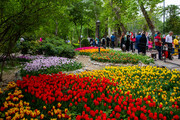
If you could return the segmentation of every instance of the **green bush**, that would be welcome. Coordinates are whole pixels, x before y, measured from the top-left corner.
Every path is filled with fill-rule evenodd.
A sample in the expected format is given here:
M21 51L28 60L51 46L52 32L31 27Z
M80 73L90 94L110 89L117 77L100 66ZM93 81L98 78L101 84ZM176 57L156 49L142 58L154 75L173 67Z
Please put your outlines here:
M87 39L83 39L81 42L81 47L86 47L90 46L90 44L88 40Z
M21 52L22 50L23 54L27 54L29 50L29 53L34 55L39 54L44 54L46 56L55 56L64 57L73 58L75 55L74 47L70 44L65 43L65 41L64 40L59 38L60 37L56 37L52 38L47 38L42 41L44 42L34 41L27 41L23 42L23 44L21 46Z
M73 44L73 45L75 49L80 47L80 44L76 43Z

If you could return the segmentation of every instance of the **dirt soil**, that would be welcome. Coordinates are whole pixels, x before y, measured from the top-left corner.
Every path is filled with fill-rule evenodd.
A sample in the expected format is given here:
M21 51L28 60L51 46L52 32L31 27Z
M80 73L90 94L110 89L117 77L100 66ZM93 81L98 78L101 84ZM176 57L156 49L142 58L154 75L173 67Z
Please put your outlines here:
M12 81L16 81L16 74L19 70L20 69L16 68L12 70L10 70L8 71L3 73L3 78L2 76L3 80L4 81L0 82L0 88L4 89L7 85L8 83Z
M91 60L90 62L90 57L88 56L77 56L79 57L75 60L82 63L86 70L90 71L93 70L99 70L104 68L106 66L101 66L92 64Z

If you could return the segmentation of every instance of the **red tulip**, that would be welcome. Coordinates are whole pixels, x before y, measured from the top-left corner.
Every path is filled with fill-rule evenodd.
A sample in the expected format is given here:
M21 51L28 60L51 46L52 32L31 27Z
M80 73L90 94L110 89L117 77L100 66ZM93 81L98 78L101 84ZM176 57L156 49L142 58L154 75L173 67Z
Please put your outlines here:
M172 117L176 120L179 120L179 116L177 115L176 115Z
M120 114L118 113L116 113L115 116L118 120L120 118Z

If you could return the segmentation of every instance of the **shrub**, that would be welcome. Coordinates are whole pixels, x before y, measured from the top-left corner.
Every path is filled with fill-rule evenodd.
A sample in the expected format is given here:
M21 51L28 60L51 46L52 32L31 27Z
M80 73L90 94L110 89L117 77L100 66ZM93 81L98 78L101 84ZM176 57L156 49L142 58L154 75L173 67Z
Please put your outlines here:
M62 57L73 58L75 55L74 47L72 45L65 43L66 42L62 39L58 38L48 38L42 42L42 49L45 55L50 56L58 56Z
M75 49L80 47L81 46L77 43L74 43L73 45Z
M83 39L81 42L81 47L85 47L90 46L90 44L88 40L87 39Z
M52 38L48 38L44 39L41 43L39 40L35 41L33 40L29 41L27 40L22 43L21 43L20 47L23 54L27 54L29 53L33 55L39 54L43 54L47 56L55 56L64 57L73 58L75 55L74 47L70 44L65 43L65 41L64 40L59 38L60 37L54 37Z

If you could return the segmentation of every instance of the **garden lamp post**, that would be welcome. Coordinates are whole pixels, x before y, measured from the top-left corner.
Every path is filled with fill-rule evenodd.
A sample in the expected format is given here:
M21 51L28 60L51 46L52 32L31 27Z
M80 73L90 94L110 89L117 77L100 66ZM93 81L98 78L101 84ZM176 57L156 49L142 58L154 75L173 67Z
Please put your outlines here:
M100 21L98 19L96 23L98 31L98 37L97 35L98 39L97 37L98 42L98 46L99 52L100 54L100 43L101 45L100 36L99 29L100 25Z

